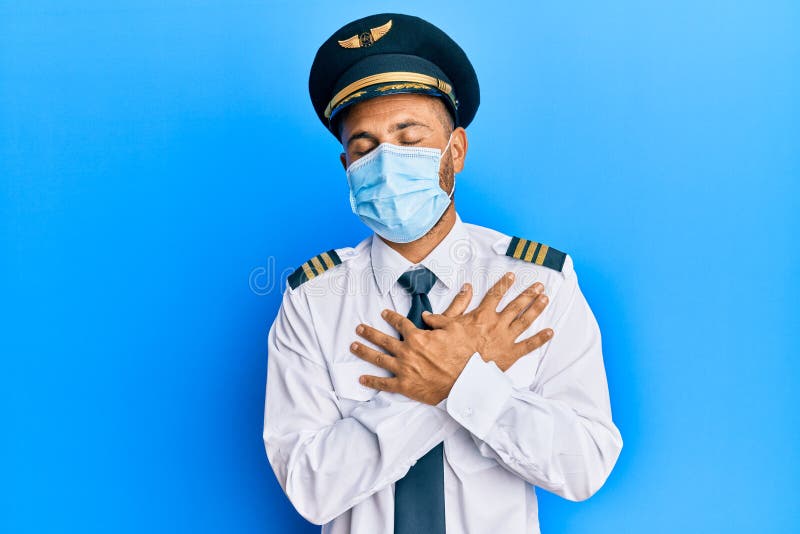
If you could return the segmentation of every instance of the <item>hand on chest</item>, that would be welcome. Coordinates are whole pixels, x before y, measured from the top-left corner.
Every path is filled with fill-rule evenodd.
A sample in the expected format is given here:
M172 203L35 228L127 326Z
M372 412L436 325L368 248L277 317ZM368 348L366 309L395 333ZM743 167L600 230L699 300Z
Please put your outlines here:
M471 291L459 295L462 284L448 286L438 281L426 293L432 312L442 318L450 317L463 323L459 329L446 328L442 331L453 332L452 349L464 351L464 340L471 344L468 353L479 352L485 361L494 361L511 379L516 387L526 387L533 384L553 319L547 304L547 288L530 273L523 272L510 279L485 275L471 277ZM412 294L396 286L389 291L371 298L344 298L336 310L328 310L327 316L337 319L320 339L328 363L336 395L346 403L370 400L379 391L359 382L360 376L393 377L384 358L395 358L391 345L359 336L355 328L360 324L368 325L383 336L390 336L393 342L403 338L398 331L407 326L400 323L412 307ZM350 348L354 340L370 348L373 353L380 352L378 365L355 354ZM431 356L442 362L451 356L446 343L431 343ZM398 320L386 320L380 314L384 309L395 310ZM415 377L424 381L425 374ZM428 331L427 336L437 335Z

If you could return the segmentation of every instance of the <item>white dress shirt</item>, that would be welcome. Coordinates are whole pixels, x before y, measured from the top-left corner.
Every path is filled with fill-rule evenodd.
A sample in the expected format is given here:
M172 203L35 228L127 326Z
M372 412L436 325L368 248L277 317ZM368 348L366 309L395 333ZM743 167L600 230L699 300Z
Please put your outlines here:
M443 440L446 530L453 534L528 534L540 532L534 484L572 501L586 500L603 485L621 452L622 438L612 419L598 325L579 288L571 257L567 255L561 272L504 255L512 236L462 221L457 214L454 227L426 258L415 266L374 234L353 247L335 249L343 262L294 288L287 286L278 315L270 329L263 438L268 458L280 485L298 512L312 523L323 525L322 534L372 534L393 532L394 485L418 459ZM498 310L535 281L541 281L550 300L542 315L517 339L521 340L549 326L555 336L543 346L519 359L504 372L476 353L471 356L446 399L434 407L400 395L368 388L357 381L361 374L392 376L389 372L351 354L349 346L355 339L376 348L354 332L362 321L396 337L397 333L379 315L385 307L407 315L412 298L396 281L402 273L421 264L431 270L438 279L428 294L434 313L443 312L466 280L474 286L470 310L478 305L489 288L507 271L515 272L515 283L500 303Z

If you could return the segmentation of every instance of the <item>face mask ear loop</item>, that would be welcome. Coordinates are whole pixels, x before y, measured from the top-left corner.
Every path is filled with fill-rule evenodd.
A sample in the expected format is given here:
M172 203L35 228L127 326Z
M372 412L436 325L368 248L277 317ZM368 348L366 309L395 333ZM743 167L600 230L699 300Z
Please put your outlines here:
M445 148L441 153L442 158L448 149L450 145L452 140L452 136L454 132L454 129L451 133Z
M456 176L454 172L453 177L453 185L450 192L447 197L451 200L454 193L456 182ZM448 142L445 148L442 152L440 156L440 160L449 147L452 140L452 137L454 130L452 131L450 135Z

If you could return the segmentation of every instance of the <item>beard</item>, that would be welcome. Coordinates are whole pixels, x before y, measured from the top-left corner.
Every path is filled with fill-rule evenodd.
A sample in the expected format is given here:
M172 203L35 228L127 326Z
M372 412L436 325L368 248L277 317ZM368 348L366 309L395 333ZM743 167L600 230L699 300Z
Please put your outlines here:
M440 187L449 194L454 186L454 167L452 157L452 155L448 149L447 157L441 157L442 167L439 173L440 183ZM454 192L453 194L453 201L454 199Z
M447 157L443 156L441 160L442 167L439 174L440 182L440 187L449 194L452 190L453 192L451 199L451 203L429 232L427 233L425 237L430 236L435 229L443 222L445 216L454 205L455 199L455 195L452 189L454 186L454 167L452 157L448 149Z

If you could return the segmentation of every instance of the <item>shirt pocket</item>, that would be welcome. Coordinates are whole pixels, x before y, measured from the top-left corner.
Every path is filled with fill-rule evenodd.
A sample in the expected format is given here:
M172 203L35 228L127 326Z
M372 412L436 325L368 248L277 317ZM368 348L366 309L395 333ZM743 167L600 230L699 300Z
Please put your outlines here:
M371 375L388 377L392 375L389 371L366 361L358 359L359 360L349 360L336 362L332 364L331 371L332 380L336 395L340 398L355 401L367 401L377 394L379 390L362 385L358 380L361 375Z

